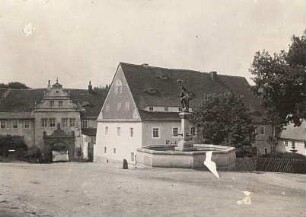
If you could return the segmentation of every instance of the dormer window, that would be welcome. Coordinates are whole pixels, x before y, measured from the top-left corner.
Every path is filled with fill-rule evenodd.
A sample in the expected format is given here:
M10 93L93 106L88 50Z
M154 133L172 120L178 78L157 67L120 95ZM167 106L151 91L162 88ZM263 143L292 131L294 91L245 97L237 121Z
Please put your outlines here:
M152 88L147 88L149 89L146 89L143 91L151 95L155 95L159 93L158 92L156 89Z
M122 81L119 79L117 79L115 83L115 93L118 94L118 93L121 94L122 92Z

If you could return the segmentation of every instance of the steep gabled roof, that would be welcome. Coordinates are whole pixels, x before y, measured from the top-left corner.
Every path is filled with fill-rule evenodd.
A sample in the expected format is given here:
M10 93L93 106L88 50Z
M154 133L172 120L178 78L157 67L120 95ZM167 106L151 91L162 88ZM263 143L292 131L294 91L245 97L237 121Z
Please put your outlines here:
M47 89L6 89L8 90L2 91L2 95L0 95L0 112L31 112L34 110L35 100L37 104L43 99L44 93ZM83 108L85 110L81 113L83 117L97 118L100 111L104 102L106 95L106 91L89 93L87 89L63 89L66 91L70 92L70 96L73 102Z
M184 85L193 96L193 98L190 102L190 107L198 107L205 97L210 94L222 94L230 92L239 96L243 96L243 100L249 108L252 113L256 111L262 113L262 109L258 101L259 101L251 92L250 86L244 77L223 75L216 74L215 80L212 78L210 73L180 69L171 69L156 67L145 65L137 65L125 63L119 63L123 71L135 101L139 110L141 110L148 106L180 106L179 100L180 90L177 80L183 80ZM142 113L141 117L146 119L147 116Z

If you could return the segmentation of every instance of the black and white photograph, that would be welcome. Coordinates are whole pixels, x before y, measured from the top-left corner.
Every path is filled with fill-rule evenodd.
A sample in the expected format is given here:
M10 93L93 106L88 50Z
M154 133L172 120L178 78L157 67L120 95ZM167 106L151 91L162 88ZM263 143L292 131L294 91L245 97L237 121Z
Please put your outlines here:
M0 217L247 217L306 217L306 90L305 86L306 68L306 0L0 0Z

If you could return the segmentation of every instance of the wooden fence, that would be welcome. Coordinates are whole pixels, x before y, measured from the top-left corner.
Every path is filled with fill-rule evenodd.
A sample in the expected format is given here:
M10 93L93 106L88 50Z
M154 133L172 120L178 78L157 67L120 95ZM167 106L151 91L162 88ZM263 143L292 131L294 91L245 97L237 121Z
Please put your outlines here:
M237 158L236 161L236 165L234 169L232 170L237 171L244 171L248 172L257 171L281 172L290 173L301 173L305 174L306 172L306 161L302 159L280 158L262 158L258 157L260 158Z

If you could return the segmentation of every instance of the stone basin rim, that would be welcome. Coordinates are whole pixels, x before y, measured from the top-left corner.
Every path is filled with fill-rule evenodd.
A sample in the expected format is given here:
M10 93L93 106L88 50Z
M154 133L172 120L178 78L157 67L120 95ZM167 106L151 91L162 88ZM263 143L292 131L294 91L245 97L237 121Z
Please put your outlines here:
M228 146L224 146L208 144L194 144L193 147L196 148L211 148L216 150L193 150L187 151L163 150L153 150L150 148L173 148L177 146L169 145L161 145L145 146L141 148L138 148L137 151L145 153L147 153L155 155L202 155L207 153L205 152L211 151L216 154L220 153L228 153L236 150L234 149L236 148Z

